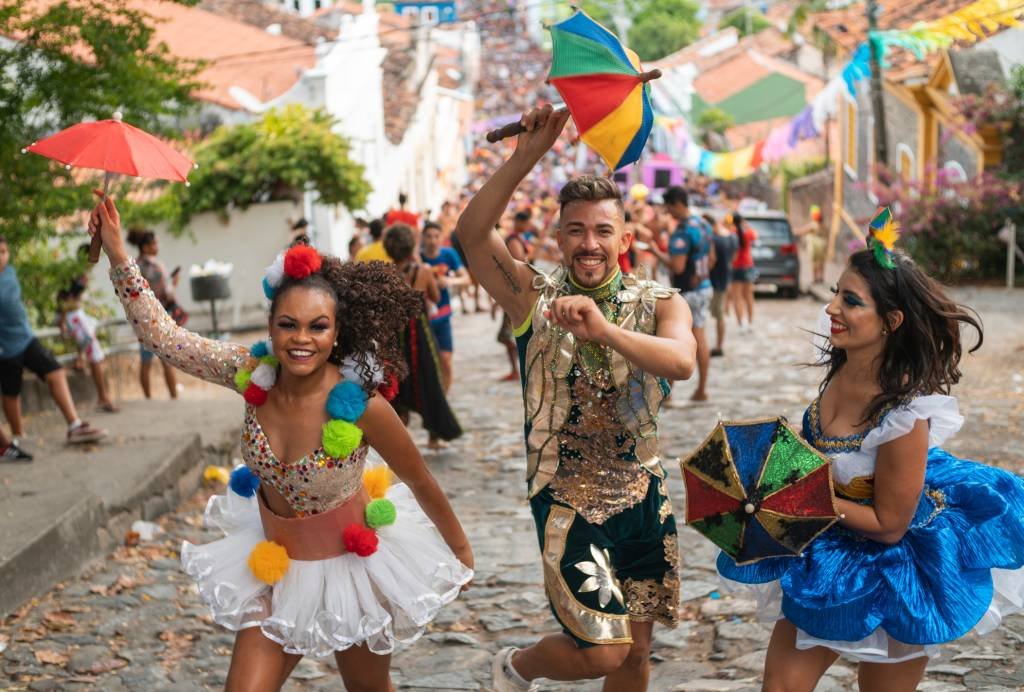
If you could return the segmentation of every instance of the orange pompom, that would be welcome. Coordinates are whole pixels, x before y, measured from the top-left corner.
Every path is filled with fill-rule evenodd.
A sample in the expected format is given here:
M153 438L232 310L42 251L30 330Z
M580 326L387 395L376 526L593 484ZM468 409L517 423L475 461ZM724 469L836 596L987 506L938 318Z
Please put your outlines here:
M304 245L297 245L288 250L284 258L284 271L289 277L300 279L318 271L321 267L322 261L320 254L312 247Z
M258 407L266 403L268 395L268 392L255 384L250 382L243 395L246 402L253 406Z
M262 541L255 546L251 552L247 563L255 578L267 584L273 584L281 580L289 568L290 559L284 547L272 541Z
M365 470L363 474L363 484L369 496L373 499L377 499L384 498L391 483L392 478L390 469L385 466L377 466Z
M343 531L343 540L347 551L354 553L362 557L366 557L373 554L377 551L379 539L376 533L372 530L360 524L353 523L345 527Z

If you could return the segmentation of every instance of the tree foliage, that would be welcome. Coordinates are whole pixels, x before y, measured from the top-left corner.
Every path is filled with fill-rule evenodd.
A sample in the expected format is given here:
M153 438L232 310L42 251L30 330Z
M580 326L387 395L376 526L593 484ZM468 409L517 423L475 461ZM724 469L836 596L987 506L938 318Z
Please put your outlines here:
M692 0L625 0L624 7L626 14L633 19L626 42L643 61L657 60L682 48L698 39L701 23L697 17L698 5ZM614 0L585 0L579 4L593 18L613 31L617 30L613 21Z
M719 26L720 29L731 27L736 28L739 32L741 36L752 35L757 33L772 26L771 22L760 12L745 7L741 7L727 14L722 20Z
M83 120L108 118L118 109L128 122L158 134L171 135L173 121L188 114L194 106L189 95L197 88L198 64L172 57L165 45L154 43L153 18L120 0L60 0L45 3L28 0L5 0L0 8L0 35L15 41L0 53L0 172L4 194L0 195L0 232L10 240L28 304L46 304L50 287L43 277L63 277L73 269L55 253L53 243L59 221L92 206L94 180L37 155L20 153L26 145Z
M199 167L190 177L191 187L171 186L165 195L150 204L132 207L127 214L134 222L160 218L171 221L173 228L183 229L196 213L214 212L226 217L232 209L244 209L255 203L286 199L299 201L304 190L316 190L322 203L343 205L351 209L358 209L364 206L371 187L365 178L365 167L350 157L350 144L346 138L332 131L333 117L321 110L312 110L293 103L281 109L270 110L260 121L219 128L193 150L193 156Z
M877 183L871 188L881 204L892 206L898 215L902 230L902 245L928 273L948 283L964 279L981 279L1001 276L1005 270L1006 245L997 235L1008 217L1020 225L1024 219L1021 209L1021 182L986 173L966 181L951 178L945 169L929 171L935 185L920 181L903 182L899 176L882 169L878 180L891 180L891 184Z
M702 112L698 118L697 123L697 127L704 132L712 132L720 135L724 135L725 131L734 125L734 118L727 112L717 107L709 107Z

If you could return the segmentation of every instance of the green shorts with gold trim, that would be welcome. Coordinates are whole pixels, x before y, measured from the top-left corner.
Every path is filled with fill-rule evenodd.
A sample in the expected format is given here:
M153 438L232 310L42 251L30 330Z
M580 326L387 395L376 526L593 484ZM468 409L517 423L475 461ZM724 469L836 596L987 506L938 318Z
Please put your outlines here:
M679 555L677 531L670 501L660 479L652 477L647 494L641 502L609 518L599 525L589 523L570 507L554 499L547 487L530 500L542 552L545 587L552 612L567 634L581 647L603 644L631 643L630 622L655 621L674 628L679 622Z

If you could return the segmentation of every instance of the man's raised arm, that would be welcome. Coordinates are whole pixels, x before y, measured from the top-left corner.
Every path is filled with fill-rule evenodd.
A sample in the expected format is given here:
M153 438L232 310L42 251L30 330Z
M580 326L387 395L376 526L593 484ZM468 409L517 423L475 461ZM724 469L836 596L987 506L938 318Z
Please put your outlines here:
M513 258L496 228L515 190L557 139L569 117L567 112L555 113L549 105L525 114L521 121L528 131L518 137L516 151L494 174L471 200L459 219L455 232L466 256L471 270L485 289L507 313L514 324L519 324L525 319L533 304L536 294L532 286L533 273L525 264Z

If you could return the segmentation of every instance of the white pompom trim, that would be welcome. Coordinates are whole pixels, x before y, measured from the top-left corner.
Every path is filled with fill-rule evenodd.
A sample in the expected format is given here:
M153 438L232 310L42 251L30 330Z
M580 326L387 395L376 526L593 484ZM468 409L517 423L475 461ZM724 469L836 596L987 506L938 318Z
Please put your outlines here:
M272 388L276 381L276 368L266 363L261 363L253 372L251 376L250 382L264 390L268 390Z
M383 369L379 366L375 357L372 353L365 353L366 364L366 368L362 367L352 356L346 357L341 364L340 371L344 379L350 381L361 384L367 381L375 387L381 384L384 380L384 374ZM369 369L369 377L365 377L364 373L367 368Z
M264 275L269 285L274 288L278 287L283 279L284 273L284 252L278 254L273 263L266 268Z

